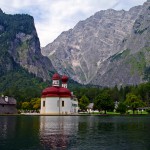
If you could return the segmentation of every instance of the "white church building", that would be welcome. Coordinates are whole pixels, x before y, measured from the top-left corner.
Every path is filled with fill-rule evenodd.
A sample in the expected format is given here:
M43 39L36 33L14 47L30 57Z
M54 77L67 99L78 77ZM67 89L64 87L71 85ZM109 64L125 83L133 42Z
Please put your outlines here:
M78 102L74 95L73 94L67 87L67 85L68 77L64 75L65 76L60 77L60 75L56 73L55 73L52 78L52 86L50 87L48 87L42 91L41 104L41 108L40 113L43 114L52 114L56 115L69 114L73 114L78 113ZM62 85L59 84L62 83Z

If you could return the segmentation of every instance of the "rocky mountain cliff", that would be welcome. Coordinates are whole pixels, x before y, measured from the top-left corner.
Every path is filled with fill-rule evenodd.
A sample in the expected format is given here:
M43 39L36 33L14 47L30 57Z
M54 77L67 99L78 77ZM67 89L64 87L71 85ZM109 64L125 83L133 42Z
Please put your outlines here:
M130 35L123 40L122 45L120 49L121 51L110 57L101 64L101 66L97 72L97 75L92 79L90 83L93 84L100 84L104 86L126 85L137 84L148 81L150 81L150 1L148 1L144 3L144 4L139 15L135 21Z
M12 70L13 70L19 66L24 68L25 69L29 72L34 74L38 77L40 77L44 79L44 80L48 80L50 78L48 74L55 70L54 69L52 65L50 60L46 57L44 57L41 53L39 40L35 29L33 17L32 17L28 15L18 15L20 14L14 15L10 15L3 13L1 9L0 12L0 76L1 76Z
M108 86L113 86L116 84L122 85L123 84L131 84L143 82L142 73L138 76L134 72L134 76L131 72L133 65L125 63L130 61L130 57L134 56L133 53L138 56L135 58L140 60L138 52L145 47L149 47L149 11L150 5L148 1L141 6L134 7L127 11L122 10L118 11L111 9L95 13L94 15L83 21L80 21L74 28L62 33L56 40L48 45L42 49L42 54L49 57L57 71L62 74L65 73L67 74L75 80L81 83L87 84L88 83L99 85ZM127 54L129 60L115 61L111 61L123 55L125 57ZM144 59L148 51L142 51ZM112 71L110 74L110 69ZM127 50L124 52L122 51ZM120 74L117 73L120 72Z

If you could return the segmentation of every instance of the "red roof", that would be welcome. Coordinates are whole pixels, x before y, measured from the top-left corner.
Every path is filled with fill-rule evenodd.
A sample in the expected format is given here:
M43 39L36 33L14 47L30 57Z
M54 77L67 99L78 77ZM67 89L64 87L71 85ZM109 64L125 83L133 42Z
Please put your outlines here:
M71 97L71 93L69 89L62 87L60 87L59 90L59 96L62 97Z
M62 81L63 83L67 83L68 79L68 76L64 75L62 77Z
M48 97L71 97L71 93L69 89L61 87L49 87L45 89L44 89L42 93L42 96L43 98Z
M60 80L60 78L59 74L55 73L52 78L52 80Z
M62 87L57 87L51 86L53 87L48 87L43 90L42 92L42 96L43 98L48 97L71 97L71 93L69 89ZM52 80L60 80L60 78L59 74L55 73L52 78ZM66 83L68 81L68 77L65 75L63 76L62 77L62 83Z
M44 89L42 93L42 97L59 97L59 87L49 87L45 89Z

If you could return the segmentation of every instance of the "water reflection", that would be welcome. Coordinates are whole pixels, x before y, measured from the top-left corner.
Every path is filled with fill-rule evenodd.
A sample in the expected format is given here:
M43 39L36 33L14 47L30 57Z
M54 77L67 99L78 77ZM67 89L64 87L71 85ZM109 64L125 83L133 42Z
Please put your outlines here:
M44 117L40 117L40 138L41 144L42 144L44 148L49 149L47 148L58 149L65 149L70 146L71 141L75 138L78 131L78 116L74 117L66 116L46 116L48 117L42 116Z
M27 116L0 116L0 150L21 150L19 149L30 150L28 149L36 150L40 149L39 138L38 134L39 128L39 117Z
M41 144L44 149L67 149L80 150L103 149L111 149L145 149L150 148L149 139L150 141L150 135L145 131L149 131L150 121L143 117L111 117L89 116L62 116L57 116L53 117L48 116L40 117L40 140Z
M90 150L105 149L109 150L116 149L114 150L127 149L134 149L138 150L145 149L145 150L150 149L150 136L149 132L150 126L150 116L90 116L0 116L0 150L51 150L56 149L60 150L64 149L73 150Z
M8 118L9 117L0 117L0 136L1 138L0 139L7 139L8 135L10 137L11 136L13 138L15 134L15 132L16 122L12 121L14 119L12 117ZM12 134L11 135L9 134L11 131ZM11 123L11 127L10 125Z

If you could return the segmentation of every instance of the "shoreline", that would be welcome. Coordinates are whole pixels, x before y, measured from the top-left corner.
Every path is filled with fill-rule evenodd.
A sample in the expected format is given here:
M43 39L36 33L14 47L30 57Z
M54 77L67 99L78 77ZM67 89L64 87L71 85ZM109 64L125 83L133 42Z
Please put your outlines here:
M60 115L56 114L37 114L29 113L31 114L28 113L24 114L26 113L22 114L0 114L0 116L145 116L145 115L149 116L150 114L67 114L69 115L63 114Z

